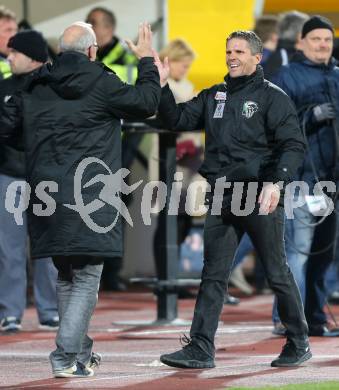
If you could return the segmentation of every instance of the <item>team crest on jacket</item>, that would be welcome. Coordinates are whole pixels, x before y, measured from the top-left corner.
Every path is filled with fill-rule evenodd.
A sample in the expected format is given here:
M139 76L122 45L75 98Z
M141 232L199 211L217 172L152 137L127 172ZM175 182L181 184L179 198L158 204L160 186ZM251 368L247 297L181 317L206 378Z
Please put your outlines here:
M254 113L258 111L258 104L252 101L246 101L243 106L242 113L242 115L246 117L247 119L251 118L254 114Z

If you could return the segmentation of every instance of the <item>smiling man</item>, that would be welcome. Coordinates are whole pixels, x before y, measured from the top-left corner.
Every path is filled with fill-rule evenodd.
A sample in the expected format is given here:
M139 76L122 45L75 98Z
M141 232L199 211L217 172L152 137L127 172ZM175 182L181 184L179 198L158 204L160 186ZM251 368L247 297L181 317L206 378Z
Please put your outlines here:
M226 60L229 73L225 78L225 82L202 91L197 97L187 103L176 105L172 93L167 85L168 65L166 61L162 64L156 60L163 86L159 112L163 121L169 129L190 131L206 128L206 145L205 160L200 171L214 189L218 178L224 177L233 186L225 192L221 215L216 215L209 210L206 217L204 232L204 268L189 338L185 339L188 343L179 351L161 356L161 362L171 366L185 368L214 368L215 345L214 339L223 305L225 289L238 243L244 232L249 234L261 258L269 284L278 297L278 310L287 329L287 342L280 356L272 362L272 366L297 366L311 357L307 334L308 330L298 289L286 262L283 239L284 229L284 210L281 204L279 182L288 183L301 163L304 155L304 144L296 113L288 96L278 88L264 79L262 68L259 64L262 56L262 43L255 33L248 31L235 31L226 40ZM254 210L245 217L233 212L230 202L232 191L239 182L255 182L259 184Z

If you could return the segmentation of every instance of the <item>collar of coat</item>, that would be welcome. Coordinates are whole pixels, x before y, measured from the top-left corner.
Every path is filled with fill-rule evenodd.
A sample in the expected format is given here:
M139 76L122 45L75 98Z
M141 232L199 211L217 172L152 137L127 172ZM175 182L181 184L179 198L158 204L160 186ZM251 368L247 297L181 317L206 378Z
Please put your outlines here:
M313 62L306 57L301 51L298 51L293 57L290 62L302 63L308 66L325 70L331 70L337 66L337 62L334 57L331 58L328 64L321 64Z
M250 85L256 85L264 82L264 74L263 69L260 64L259 66L258 64L256 71L250 75L247 75L233 78L229 76L229 74L224 77L224 78L228 93L233 93L246 87Z

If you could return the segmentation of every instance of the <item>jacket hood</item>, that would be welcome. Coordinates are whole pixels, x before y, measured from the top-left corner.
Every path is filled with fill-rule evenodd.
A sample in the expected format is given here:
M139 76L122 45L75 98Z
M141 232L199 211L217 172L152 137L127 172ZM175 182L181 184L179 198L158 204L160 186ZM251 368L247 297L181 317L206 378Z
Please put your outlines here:
M51 64L44 66L40 73L40 82L47 82L54 91L60 96L65 99L78 99L86 94L96 82L104 70L102 64L91 62L86 55L75 52L66 52L58 55L55 61Z

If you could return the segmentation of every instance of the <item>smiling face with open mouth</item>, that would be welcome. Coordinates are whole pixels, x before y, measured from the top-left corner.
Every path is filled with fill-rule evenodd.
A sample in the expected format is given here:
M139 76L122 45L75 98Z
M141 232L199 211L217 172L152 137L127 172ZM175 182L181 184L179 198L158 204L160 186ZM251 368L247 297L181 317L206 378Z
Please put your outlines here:
M229 72L230 77L238 77L246 75L250 75L255 72L256 66L260 63L261 59L261 54L252 54L249 44L245 39L234 38L227 41L226 54L226 62Z

